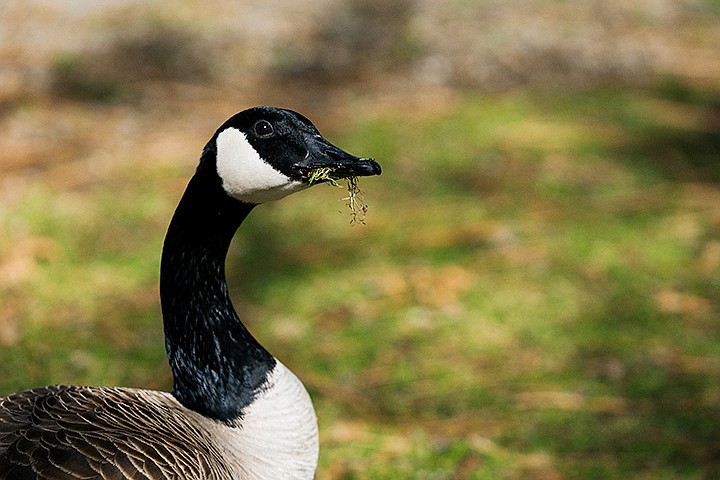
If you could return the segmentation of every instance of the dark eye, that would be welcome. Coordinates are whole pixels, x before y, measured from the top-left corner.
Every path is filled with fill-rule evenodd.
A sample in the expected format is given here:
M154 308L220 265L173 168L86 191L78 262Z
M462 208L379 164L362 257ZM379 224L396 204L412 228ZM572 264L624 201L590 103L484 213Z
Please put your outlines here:
M260 120L255 123L253 128L255 133L260 137L265 138L270 137L274 132L273 126L269 122L265 120Z

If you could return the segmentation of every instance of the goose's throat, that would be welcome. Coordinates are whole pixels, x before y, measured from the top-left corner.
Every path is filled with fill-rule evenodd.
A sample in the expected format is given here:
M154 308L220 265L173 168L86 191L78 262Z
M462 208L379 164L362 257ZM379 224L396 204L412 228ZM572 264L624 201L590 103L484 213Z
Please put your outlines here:
M237 316L228 292L224 265L230 242L235 232L253 207L226 196L199 170L190 182L170 224L163 249L160 279L160 291L167 352L174 379L173 395L185 406L211 418L227 422L241 416L243 408L251 404L275 364L275 360L250 334Z

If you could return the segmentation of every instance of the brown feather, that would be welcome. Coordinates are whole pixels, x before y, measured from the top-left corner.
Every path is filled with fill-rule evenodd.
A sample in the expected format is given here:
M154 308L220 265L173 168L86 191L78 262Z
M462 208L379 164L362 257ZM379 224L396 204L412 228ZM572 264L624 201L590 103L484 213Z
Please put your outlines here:
M203 479L230 479L231 475L221 460L222 456L207 433L194 424L187 410L167 393L119 388L63 386L49 386L19 392L0 399L0 477L7 480L74 479L118 480Z

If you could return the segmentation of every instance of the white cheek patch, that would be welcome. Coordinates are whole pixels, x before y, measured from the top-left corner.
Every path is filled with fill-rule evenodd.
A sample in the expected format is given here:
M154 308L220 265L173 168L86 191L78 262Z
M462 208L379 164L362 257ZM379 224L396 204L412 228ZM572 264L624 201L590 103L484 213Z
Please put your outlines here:
M244 133L233 127L220 132L216 140L217 152L216 162L218 175L221 179L224 190L233 197L244 202L256 204L279 199L307 187L304 183L290 178L277 170L261 158L257 151L252 147Z

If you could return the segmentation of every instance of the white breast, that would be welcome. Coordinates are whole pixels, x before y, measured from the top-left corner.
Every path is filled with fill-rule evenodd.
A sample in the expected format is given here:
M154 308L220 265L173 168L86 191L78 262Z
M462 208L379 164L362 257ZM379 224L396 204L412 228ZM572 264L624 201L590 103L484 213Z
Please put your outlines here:
M237 422L237 426L229 427L216 423L212 433L217 439L217 444L225 446L226 461L233 467L236 473L235 478L251 480L305 480L311 480L314 476L317 465L319 450L318 430L316 416L310 397L299 379L288 369L278 361L262 390L254 402L243 411L242 419Z
M216 140L217 154L216 160L218 173L221 179L224 190L230 195L244 202L257 204L272 200L276 200L307 187L302 182L290 178L274 168L262 158L249 142L245 134L236 128L229 128L219 133Z

